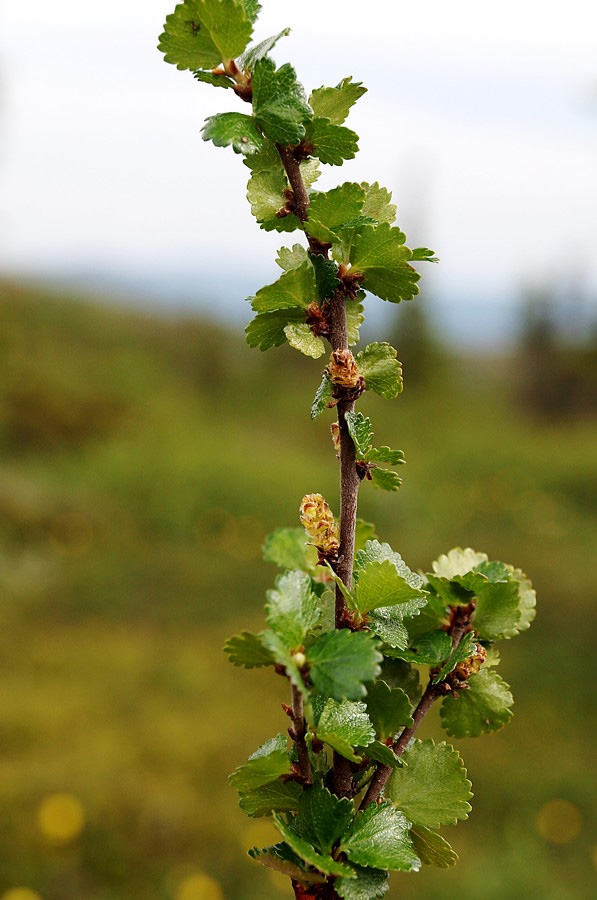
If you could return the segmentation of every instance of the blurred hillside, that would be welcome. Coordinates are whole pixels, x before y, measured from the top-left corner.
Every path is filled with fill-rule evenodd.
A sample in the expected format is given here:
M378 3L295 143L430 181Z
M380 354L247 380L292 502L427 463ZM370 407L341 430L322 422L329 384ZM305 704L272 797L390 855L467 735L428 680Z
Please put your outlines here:
M295 525L301 495L320 490L336 506L336 472L327 422L308 420L322 366L283 349L266 354L247 350L240 335L191 316L162 318L0 283L0 545L2 600L0 611L0 898L13 887L28 887L45 900L252 900L288 897L286 886L243 857L243 850L274 835L265 821L244 819L225 777L265 738L285 727L283 685L269 675L232 669L220 651L226 636L241 628L259 627L263 594L275 575L259 556L264 535L279 525ZM578 381L570 383L558 406L548 402L555 384L535 373L554 369L544 348L537 350L530 384L530 351L463 358L447 351L413 304L398 309L394 340L405 365L406 393L392 404L364 398L379 440L406 451L405 484L396 498L363 486L359 510L414 568L423 568L453 545L471 546L524 568L538 589L539 617L529 633L505 648L505 672L517 700L514 723L494 737L459 742L477 795L470 821L445 833L462 857L456 869L394 878L388 897L477 900L590 898L597 860L592 765L594 710L591 636L597 532L597 419L591 403L577 401ZM583 386L594 378L594 354L582 360Z

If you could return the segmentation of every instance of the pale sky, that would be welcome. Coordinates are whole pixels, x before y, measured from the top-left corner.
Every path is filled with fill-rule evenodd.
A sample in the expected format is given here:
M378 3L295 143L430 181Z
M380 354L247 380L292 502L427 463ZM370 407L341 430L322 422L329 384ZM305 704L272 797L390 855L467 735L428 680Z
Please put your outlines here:
M522 285L572 277L597 289L597 52L597 4L588 0L570 0L565 4L540 0L429 0L425 3L335 0L266 0L254 36L259 40L289 25L293 31L273 52L278 64L291 60L308 90L351 74L369 88L346 123L361 135L361 153L342 168L327 167L321 188L347 180L378 180L394 191L399 223L413 244L432 247L442 259L439 266L423 270L431 292L455 302L489 304L502 295L514 296ZM256 227L245 199L246 169L232 151L204 143L199 133L205 117L221 110L239 108L237 99L165 64L155 47L166 14L174 10L174 0L103 0L98 5L71 0L4 0L0 6L0 270L35 274L89 271L163 285L171 278L173 293L205 273L205 281L225 305L234 302L239 289L247 296L276 275L273 258L279 245L297 240L293 235L266 235Z

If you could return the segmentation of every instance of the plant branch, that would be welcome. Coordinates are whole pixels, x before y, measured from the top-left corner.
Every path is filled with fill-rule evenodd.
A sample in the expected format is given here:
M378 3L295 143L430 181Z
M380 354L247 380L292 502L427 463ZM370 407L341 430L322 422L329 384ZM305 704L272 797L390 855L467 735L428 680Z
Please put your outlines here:
M290 736L296 745L299 759L299 767L302 780L306 786L312 784L312 772L308 749L305 741L306 729L304 716L303 699L302 695L299 689L293 684L291 689L292 703L291 711L292 727L290 730Z

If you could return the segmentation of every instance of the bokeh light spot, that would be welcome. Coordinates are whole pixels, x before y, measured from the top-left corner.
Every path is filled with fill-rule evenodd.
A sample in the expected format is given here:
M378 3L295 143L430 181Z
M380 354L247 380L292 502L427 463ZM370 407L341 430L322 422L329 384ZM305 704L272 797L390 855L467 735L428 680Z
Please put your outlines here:
M69 844L78 837L83 829L85 822L85 811L79 799L70 793L55 793L44 798L40 804L37 814L38 826L44 837L53 843L62 844Z
M562 799L555 799L544 804L537 815L536 824L537 830L543 839L553 844L567 844L574 840L580 833L582 826L582 816L577 806L569 801Z
M185 878L179 885L175 894L175 900L224 900L224 895L220 886L216 880L202 873L197 873Z
M81 556L88 552L93 540L93 526L89 517L80 512L74 511L65 511L53 516L49 524L49 541L54 551L60 555L71 556Z
M41 896L38 892L26 887L16 887L6 891L0 896L0 900L42 900Z

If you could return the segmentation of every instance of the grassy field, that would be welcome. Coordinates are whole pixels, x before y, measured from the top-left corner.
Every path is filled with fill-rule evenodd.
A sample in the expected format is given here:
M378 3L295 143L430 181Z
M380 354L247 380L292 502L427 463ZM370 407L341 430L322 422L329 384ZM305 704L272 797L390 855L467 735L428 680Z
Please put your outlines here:
M275 574L259 557L263 536L278 525L295 525L301 495L320 490L335 506L336 476L327 423L309 421L308 411L321 366L280 350L263 355L213 325L196 319L162 319L0 284L0 448L0 626L0 898L11 900L279 900L290 895L287 885L245 858L243 851L274 836L266 821L244 819L225 777L263 740L286 726L279 704L287 699L281 678L230 668L220 649L228 633L259 626L263 594ZM394 878L388 897L477 900L573 900L592 897L597 855L595 824L593 652L594 578L597 538L597 420L539 422L512 403L518 374L516 357L427 358L427 378L410 389L392 405L365 398L379 440L406 451L405 484L396 498L363 486L360 511L414 568L423 567L454 545L471 546L522 567L533 579L541 607L531 632L504 648L504 675L514 689L516 712L512 725L493 737L459 742L476 795L470 820L445 834L462 857L456 869ZM437 721L430 721L425 733L439 734ZM15 897L18 886L36 893Z

